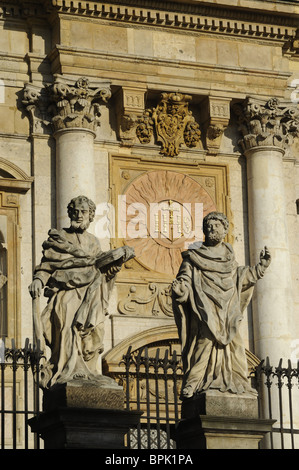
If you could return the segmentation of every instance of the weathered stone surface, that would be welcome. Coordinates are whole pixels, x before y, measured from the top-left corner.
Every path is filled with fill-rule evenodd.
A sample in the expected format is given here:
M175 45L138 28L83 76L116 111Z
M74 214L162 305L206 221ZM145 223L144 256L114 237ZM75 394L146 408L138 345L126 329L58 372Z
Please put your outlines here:
M134 411L82 408L62 408L45 413L43 413L37 418L32 418L29 423L33 432L39 433L43 440L45 449L124 449L125 445L124 438L130 427L135 427L140 418L141 413Z
M47 411L55 409L59 407L76 408L111 409L120 410L124 410L124 393L122 387L118 386L116 382L109 377L102 376L95 380L72 380L64 384L56 384L50 389L44 391L43 404L44 410Z
M244 417L245 418L258 418L258 404L257 395L249 393L245 393L237 395L229 392L221 392L217 390L209 390L183 402L181 416L182 414L182 419L193 418L201 415L214 416Z
M188 420L182 420L179 424L177 430L177 445L179 449L259 449L259 443L267 433L271 431L272 426L275 421L271 420L249 419L224 416L213 416L201 415L196 418Z

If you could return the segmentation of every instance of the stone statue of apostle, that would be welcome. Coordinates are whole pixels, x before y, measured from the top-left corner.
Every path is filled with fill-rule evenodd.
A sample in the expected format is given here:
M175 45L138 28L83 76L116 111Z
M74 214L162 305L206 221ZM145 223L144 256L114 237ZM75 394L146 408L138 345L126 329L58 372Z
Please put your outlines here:
M229 223L225 215L217 212L212 212L203 219L203 230L206 240L201 244L193 244L194 248L182 253L183 260L176 279L172 284L174 314L182 346L182 354L184 378L181 395L182 399L186 399L208 389L217 389L221 391L229 391L236 394L251 391L251 385L248 379L248 370L245 349L239 330L244 311L250 301L255 283L263 276L271 261L271 257L267 247L261 252L259 263L254 267L238 267L232 246L223 241L228 231Z
M99 354L103 351L104 319L107 312L109 297L114 284L116 273L121 269L122 263L134 256L133 251L130 247L124 247L108 252L102 252L98 238L86 231L93 220L96 208L95 204L85 196L80 196L71 200L68 206L68 213L70 220L70 227L61 230L51 229L48 234L48 238L43 244L43 255L40 265L36 267L32 284L28 287L33 300L39 297L44 287L44 295L49 298L47 305L35 322L35 328L41 329L36 336L44 338L51 351L50 359L43 369L41 384L42 388L50 388L56 383L61 384L74 379L93 379L99 376L98 365Z

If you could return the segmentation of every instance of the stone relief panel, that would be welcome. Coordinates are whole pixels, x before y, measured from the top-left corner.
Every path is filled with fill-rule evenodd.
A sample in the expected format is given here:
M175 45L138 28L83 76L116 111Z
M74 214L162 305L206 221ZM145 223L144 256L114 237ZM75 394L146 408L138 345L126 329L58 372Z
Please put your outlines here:
M184 173L179 161L174 164L166 163L162 156L159 160L130 156L110 155L111 205L114 209L115 226L113 232L112 246L116 247L125 244L134 247L136 257L125 264L123 271L119 274L117 285L118 302L117 313L122 315L171 318L173 316L170 285L176 275L182 260L181 253L193 243L203 241L202 220L207 213L216 210L226 213L231 220L228 180L228 171L227 166L203 163L184 163ZM232 242L232 231L227 239Z
M158 170L147 172L137 178L130 184L125 193L127 210L124 214L126 218L127 236L126 240L134 247L139 263L150 270L175 277L181 263L181 252L187 248L188 243L202 240L202 232L201 228L202 218L201 211L203 215L216 209L215 202L202 185L189 176L172 170ZM135 207L140 210L138 226L138 237L134 236L136 211L129 209Z

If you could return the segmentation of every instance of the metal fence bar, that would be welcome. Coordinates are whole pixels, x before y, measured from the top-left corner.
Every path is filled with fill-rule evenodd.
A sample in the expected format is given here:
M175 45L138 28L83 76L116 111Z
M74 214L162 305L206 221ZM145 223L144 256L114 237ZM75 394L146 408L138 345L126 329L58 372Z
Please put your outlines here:
M283 367L283 361L281 358L277 367L273 368L267 356L266 361L262 361L259 366L255 369L254 374L255 374L259 399L262 403L262 398L266 388L267 408L262 406L260 416L262 417L277 420L270 434L270 449L278 448L285 449L287 445L286 437L290 435L290 445L292 449L296 449L295 439L295 435L299 435L299 430L294 427L294 417L293 397L292 392L295 379L299 380L299 360L297 367L292 367L290 359L287 362L287 367ZM280 443L274 442L274 435L279 435ZM287 394L283 394L284 384L287 388ZM273 405L276 397L276 407L274 411ZM289 417L289 425L284 424Z
M29 356L28 358L29 341L28 337L25 342L25 346L23 351L24 353L24 389L23 387L24 393L24 445L25 449L28 449L29 443L29 438L28 427L27 422L29 414L28 413L29 406L28 405L28 370L29 366L28 362Z
M151 429L150 425L151 421L150 414L151 416L150 403L150 386L149 382L150 368L150 363L148 353L148 347L146 347L144 351L144 356L141 358L144 365L145 371L145 376L146 398L146 417L147 439L147 448L151 450L151 442L150 435Z
M131 431L132 437L136 437L136 448L171 448L175 445L172 440L173 436L172 430L179 418L179 406L177 394L177 373L181 371L178 367L178 362L175 352L171 358L167 349L162 357L161 350L157 348L153 357L149 357L148 347L133 352L131 351L124 355L122 363L127 365L130 364L130 376L135 382L136 386L135 395L131 398L131 406L144 412L139 427ZM139 386L142 390L142 395L139 391ZM170 399L169 392L173 392ZM126 381L128 376L127 372Z
M160 350L161 349L157 348L156 355L154 359L154 363L155 383L155 396L156 414L156 418L157 424L156 422L157 438L157 445L160 450L161 446L161 436L160 417L159 396L159 360Z
M12 421L11 432L12 439L11 443L8 447L16 449L22 446L22 449L28 449L30 445L29 442L29 434L28 419L30 415L35 416L40 412L40 391L39 387L40 361L43 356L43 353L38 346L33 349L29 343L29 339L25 340L24 349L17 348L14 340L12 338L11 343L11 348L4 347L4 360L1 365L1 448L5 449L7 444L6 427L6 418L10 416ZM12 392L12 397L11 406L7 403L6 396L6 388L8 382ZM32 391L32 395L29 394L29 374L30 368L33 381ZM39 448L39 437L34 433L34 448ZM7 369L11 369L12 374L6 375ZM24 434L20 435L20 424Z
M5 407L5 386L4 388L5 380L5 363L1 363L1 449L4 449L5 445L5 415L4 411Z
M165 392L165 412L166 426L166 430L167 448L170 448L170 421L169 408L168 387L168 369L169 365L168 350L166 350L165 353L163 361L163 376Z

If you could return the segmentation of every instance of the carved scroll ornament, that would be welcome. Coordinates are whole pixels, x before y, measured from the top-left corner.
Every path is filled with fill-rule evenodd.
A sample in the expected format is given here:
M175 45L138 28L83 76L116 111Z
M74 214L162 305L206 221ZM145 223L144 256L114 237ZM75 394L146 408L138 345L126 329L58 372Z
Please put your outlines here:
M172 302L172 296L171 285L160 287L156 283L152 283L148 286L150 293L147 297L143 295L138 295L137 291L136 286L131 286L127 298L119 302L118 307L119 312L123 314L132 315L139 315L143 305L147 306L146 307L146 311L151 313L154 316L158 316L162 314L169 317L173 317Z
M178 155L181 145L184 144L189 148L196 147L200 141L201 136L201 132L197 123L188 108L192 96L179 93L162 93L160 101L156 108L146 110L139 122L136 129L137 136L140 142L144 144L150 143L154 132L157 140L161 145L160 154L172 157Z

